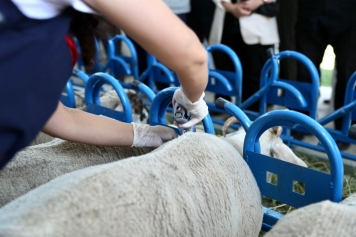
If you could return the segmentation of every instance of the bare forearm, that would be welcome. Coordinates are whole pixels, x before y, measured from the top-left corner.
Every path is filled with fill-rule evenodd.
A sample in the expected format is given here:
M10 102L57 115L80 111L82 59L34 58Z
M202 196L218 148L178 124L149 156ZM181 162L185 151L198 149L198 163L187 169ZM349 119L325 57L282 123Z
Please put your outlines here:
M134 39L144 48L164 64L177 73L181 84L188 98L193 102L199 99L206 86L208 77L207 59L207 55L206 51L195 34L177 17L172 12L162 0L99 0L84 0L90 5L103 15L110 21L117 26Z
M46 124L42 131L49 135L70 141L94 145L105 146L131 146L133 141L133 131L132 124L120 122L115 120L100 116L95 115L79 110L67 108L60 104L59 105L55 113Z

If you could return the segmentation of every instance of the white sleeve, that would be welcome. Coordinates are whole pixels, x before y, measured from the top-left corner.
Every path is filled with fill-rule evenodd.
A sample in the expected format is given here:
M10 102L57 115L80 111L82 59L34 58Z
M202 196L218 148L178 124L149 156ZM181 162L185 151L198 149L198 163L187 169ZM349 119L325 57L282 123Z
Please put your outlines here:
M11 0L18 8L23 14L29 18L36 19L47 19L52 18L60 14L62 10L70 6L77 10L81 12L88 13L92 13L97 14L94 10L84 2L81 0Z

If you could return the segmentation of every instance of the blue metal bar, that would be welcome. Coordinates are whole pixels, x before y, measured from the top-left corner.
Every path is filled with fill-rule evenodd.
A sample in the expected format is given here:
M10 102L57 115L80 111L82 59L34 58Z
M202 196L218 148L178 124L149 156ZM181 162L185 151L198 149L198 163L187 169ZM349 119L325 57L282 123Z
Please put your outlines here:
M132 112L130 102L125 91L118 81L107 73L96 73L90 76L85 88L85 102L87 107L87 111L91 113L104 115L108 116L112 116L117 114L119 120L126 122L132 122ZM98 97L98 93L99 89L103 84L110 84L114 88L118 95L121 101L123 108L124 112L115 111L111 109L105 108L100 106L100 100L94 97Z
M115 42L117 41L121 41L125 43L130 51L131 57L126 56L122 56L123 60L129 63L130 63L131 67L130 74L127 75L131 75L135 78L133 79L138 79L139 77L138 68L138 64L137 53L135 48L131 40L127 37L123 35L116 35L115 37L111 38L108 42L108 52L107 52L109 60L115 57Z
M247 151L255 151L254 145L264 131L273 126L282 126L295 127L297 123L302 126L316 136L324 147L329 159L330 164L331 180L330 187L333 191L330 195L330 200L337 202L341 201L343 180L343 164L340 152L334 140L324 127L311 118L303 114L293 111L282 110L277 110L265 114L256 119L251 125L246 135L244 145L244 158L246 159L245 155Z
M166 125L166 119L165 115L167 110L167 107L171 104L173 95L175 91L179 87L171 87L162 90L156 95L151 105L149 117L150 117L150 125ZM205 132L211 134L215 134L214 126L211 119L210 115L208 114L202 121L204 128ZM177 134L180 134L179 130L175 128L174 129L176 130Z
M123 74L130 75L132 74L130 69L128 65L127 64L124 59L116 56L111 57L113 58L108 59L107 63L105 65L102 70L105 71L109 68L110 69L109 72L110 75L115 76L115 68L116 64L120 65L120 67L125 71L121 73Z
M229 92L233 91L233 88L231 84L224 76L219 73L215 71L209 71L209 77L212 77L219 81L225 88L224 89Z
M146 95L150 102L152 102L156 95L148 86L138 80L134 80L131 84L131 88L135 90L137 90L141 92Z
M260 86L261 88L268 84L271 80L277 80L278 77L273 77L275 76L268 77L269 70L277 65L271 63L274 61L281 60L286 58L290 58L295 59L304 65L308 71L310 75L311 79L311 86L309 87L310 91L310 100L308 104L309 112L309 116L316 119L317 113L317 102L319 93L320 79L318 72L316 68L309 58L302 54L294 51L283 51L278 54L268 60L263 67L260 79ZM260 100L260 104L267 104L267 98L266 96ZM266 110L261 110L260 113L262 114L266 112Z
M60 101L67 107L71 108L75 108L75 97L73 87L72 81L69 79L66 84L65 89L67 95L61 94Z
M232 49L225 45L221 44L213 44L215 45L211 45L206 49L208 53L210 53L214 51L220 51L225 53L231 60L234 66L235 71L233 72L235 73L234 78L234 88L236 91L236 105L240 105L242 96L242 78L243 72L242 68L241 63L237 55Z
M228 101L222 98L218 98L215 102L216 107L219 109L223 110L227 113L233 116L238 120L245 131L247 134L247 132L249 128L252 123L248 117L240 108ZM258 140L255 145L256 151L260 152L260 145Z

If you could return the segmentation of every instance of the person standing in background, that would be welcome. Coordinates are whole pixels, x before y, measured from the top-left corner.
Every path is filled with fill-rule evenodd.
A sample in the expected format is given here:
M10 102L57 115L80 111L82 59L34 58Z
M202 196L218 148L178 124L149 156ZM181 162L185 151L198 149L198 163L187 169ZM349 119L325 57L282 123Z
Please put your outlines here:
M279 52L287 50L291 50L296 51L295 36L295 27L297 19L298 4L298 0L284 0L278 2L280 9L277 14L277 18L278 30L280 39L279 48ZM296 60L287 58L280 61L280 69L279 78L291 80L297 80L297 64Z
M320 76L320 67L327 45L332 45L336 58L336 68L337 74L334 95L335 95L334 104L334 111L343 106L344 102L344 97L347 84L350 77L356 70L356 2L353 0L340 0L336 1L330 0L316 0L312 1L306 0L298 0L298 12L296 26L296 50L309 58L318 70ZM302 64L298 63L298 68L297 81L310 82L310 77L308 71ZM340 118L335 121L335 129L341 130L343 121Z
M264 64L267 60L268 56L266 52L268 48L272 47L279 42L279 38L275 16L279 8L277 2L273 0L249 0L245 1L221 2L222 6L225 8L226 12L223 28L221 43L230 47L238 56L241 62L243 73L242 100L243 102L260 89L260 74ZM221 52L213 52L214 61L216 68L220 70L233 71L234 67L229 57L225 54ZM254 111L258 111L259 107L258 103L253 103L248 109ZM220 95L216 95L218 98Z
M202 43L207 42L208 38L209 38L211 26L212 24L215 6L215 5L213 1L201 0L195 0L191 1L191 10L188 15L187 24L196 34Z

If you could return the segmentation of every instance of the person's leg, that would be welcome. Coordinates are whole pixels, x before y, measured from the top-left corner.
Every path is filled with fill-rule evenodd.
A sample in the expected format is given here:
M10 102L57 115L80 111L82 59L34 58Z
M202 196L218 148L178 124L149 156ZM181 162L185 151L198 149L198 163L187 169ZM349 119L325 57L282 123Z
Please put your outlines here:
M129 37L131 41L132 41L134 46L136 50L138 63L138 67L139 75L140 75L146 70L147 66L147 54L145 50L135 41L131 38Z
M240 34L240 39L238 40L240 43L240 50L239 57L242 65L243 71L242 101L243 102L249 98L260 89L260 75L263 67L266 61L268 60L267 49L273 47L273 45L262 45L258 44L250 45L244 43L242 38ZM249 106L248 110L259 111L259 103L257 102Z
M208 39L213 18L215 7L215 5L213 1L200 0L192 0L191 3L191 10L187 17L187 25L196 33L202 43L204 39Z
M334 106L334 110L338 109L344 105L344 96L348 81L351 76L356 70L356 26L352 26L344 31L332 36L332 44L336 58L336 69L337 73L336 78L335 93ZM342 126L342 119L336 119L335 122L335 129L341 130Z
M231 59L227 54L220 51L213 51L212 54L215 67L218 70L231 71L235 71L234 65ZM221 44L223 44L231 48L235 53L239 55L238 51L239 51L238 43L237 41L238 35L233 33L228 33L224 32L222 36ZM229 101L231 101L231 97L229 96L224 95L220 94L215 94L215 99L216 99L220 97L225 99Z
M320 76L320 68L319 68L323 58L325 50L327 46L327 37L321 29L315 29L315 31L304 29L300 27L296 27L296 51L303 54L311 60L317 69ZM297 63L297 67L298 71L297 78L298 81L307 82L311 81L309 73L305 66L300 63Z
M283 0L278 2L280 9L277 14L277 18L278 28L280 40L279 47L279 51L292 50L296 50L295 37L295 25L297 20L298 4L298 0ZM280 61L280 78L291 80L296 80L297 74L297 65L294 59L285 59Z

